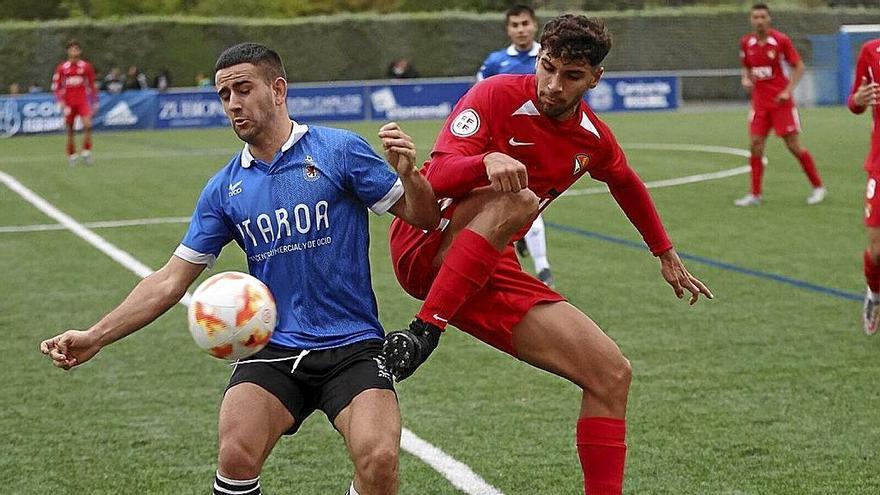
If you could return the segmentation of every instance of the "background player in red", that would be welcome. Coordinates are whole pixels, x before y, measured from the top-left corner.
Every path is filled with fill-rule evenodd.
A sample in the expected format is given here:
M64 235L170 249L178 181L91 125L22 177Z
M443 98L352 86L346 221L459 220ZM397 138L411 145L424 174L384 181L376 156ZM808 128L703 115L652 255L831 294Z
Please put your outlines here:
M849 109L856 114L861 114L869 107L873 107L873 116L874 122L871 140L871 146L864 165L868 175L866 192L865 213L865 224L868 235L868 247L864 254L864 270L867 286L863 312L863 329L869 336L876 333L880 319L880 196L877 186L880 179L880 105L880 87L874 75L880 74L880 39L875 39L865 43L862 47L857 62L853 85L848 102Z
M686 270L667 236L645 186L630 167L610 128L597 117L582 99L586 91L596 86L604 70L600 65L611 46L611 38L600 20L568 15L550 20L544 28L536 75L498 75L477 83L458 103L445 125L424 171L441 203L443 220L438 228L427 232L395 221L390 229L392 259L398 280L407 292L425 302L408 330L389 334L384 345L387 364L399 381L407 377L424 361L437 345L442 330L448 322L502 351L573 382L584 391L575 435L587 493L592 495L621 494L625 460L625 413L631 374L630 364L615 343L589 318L558 293L521 269L511 243L522 235L539 212L585 174L608 184L612 195L641 234L654 255L659 257L661 273L680 299L689 290L692 305L701 294L711 298L710 290Z
M767 136L772 126L777 135L782 137L787 147L800 163L814 190L807 199L807 204L815 204L824 200L826 192L812 156L799 142L800 124L792 93L804 73L804 64L788 36L770 27L771 20L769 8L766 4L758 3L751 8L750 21L754 31L744 36L740 43L740 55L742 63L742 85L752 92L752 108L749 115L751 183L751 190L749 194L735 201L736 206L756 206L761 204L764 148ZM782 68L783 59L794 68L789 81Z
M95 84L95 74L92 66L88 61L81 59L82 51L79 41L71 40L66 43L67 60L58 65L53 77L52 89L58 102L63 106L67 136L67 152L69 164L74 167L78 158L74 137L74 126L77 115L82 119L83 131L82 158L87 164L92 162L91 150L92 146L91 137L92 122L91 117L98 107L98 94Z

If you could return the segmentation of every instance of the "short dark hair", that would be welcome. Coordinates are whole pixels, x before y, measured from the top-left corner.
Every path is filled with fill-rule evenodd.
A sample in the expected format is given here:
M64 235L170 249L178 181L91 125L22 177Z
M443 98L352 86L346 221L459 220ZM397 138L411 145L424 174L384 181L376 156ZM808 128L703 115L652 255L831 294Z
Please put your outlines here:
M607 55L610 50L612 43L611 35L601 20L580 15L567 14L552 19L545 24L540 41L541 47L550 57L562 59L567 62L583 60L593 66L600 64Z
M770 11L770 10L769 6L765 3L756 3L752 5L751 10L751 11L758 10L765 10L769 15Z
M215 72L231 66L243 63L249 63L261 68L266 80L271 84L276 78L281 77L286 78L286 72L279 54L273 50L261 44L248 42L235 45L224 50L216 61L214 69Z
M78 40L76 39L69 39L65 44L65 48L68 49L74 46L81 48L81 46Z
M537 19L534 10L530 7L526 5L520 4L511 6L505 13L505 18L509 23L510 17L517 16L525 13L529 14L532 19Z

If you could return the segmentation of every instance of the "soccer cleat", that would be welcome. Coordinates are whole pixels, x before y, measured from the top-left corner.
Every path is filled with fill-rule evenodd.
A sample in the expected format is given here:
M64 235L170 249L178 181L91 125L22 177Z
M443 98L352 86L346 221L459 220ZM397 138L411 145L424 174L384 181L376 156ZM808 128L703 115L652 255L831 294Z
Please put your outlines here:
M68 155L68 164L71 168L72 167L76 166L78 158L79 158L78 154L74 153L75 154Z
M387 368L392 374L398 383L411 375L417 368L426 361L428 357L438 344L441 333L441 329L429 323L424 322L415 318L410 324L408 329L392 332L387 335L383 347L383 354Z
M750 193L747 195L734 201L734 205L740 207L760 206L762 202L761 197Z
M551 268L545 268L539 272L537 276L539 280L549 287L551 288L555 288L555 280L550 269Z
M868 289L865 294L862 318L864 332L868 335L874 335L877 331L880 320L880 298L875 297L869 289Z
M94 160L90 151L86 150L84 150L80 155L83 161L86 165L92 165L94 161Z
M825 199L827 192L825 187L818 187L813 189L812 193L810 195L806 200L807 205L813 205L817 204L821 202Z
M515 248L518 255L523 258L528 257L529 253L527 245L525 239L521 239L515 242Z

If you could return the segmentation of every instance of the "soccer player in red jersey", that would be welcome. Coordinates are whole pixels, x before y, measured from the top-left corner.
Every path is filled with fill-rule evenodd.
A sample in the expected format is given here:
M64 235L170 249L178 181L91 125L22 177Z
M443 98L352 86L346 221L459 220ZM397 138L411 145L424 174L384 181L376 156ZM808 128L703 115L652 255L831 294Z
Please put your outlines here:
M749 115L751 183L751 190L749 194L735 201L736 206L760 206L762 196L763 158L766 139L772 126L777 135L782 137L787 147L800 163L813 188L812 192L807 199L808 204L816 204L824 200L826 192L812 156L800 143L799 137L800 127L799 117L792 93L804 73L804 64L788 36L770 27L771 18L769 8L766 4L758 3L751 8L750 21L754 31L744 36L740 42L740 53L742 64L742 86L752 92L752 108ZM790 81L785 75L782 68L783 58L793 69Z
M69 165L74 166L78 158L74 138L74 125L76 117L80 116L83 127L82 159L89 165L92 160L91 151L92 145L91 136L92 122L91 117L98 107L98 94L95 84L95 75L93 67L88 61L82 59L82 50L78 41L71 40L66 43L67 60L59 64L56 69L53 78L52 89L58 102L62 105L67 135L67 152Z
M522 236L538 213L581 177L588 176L606 183L612 194L659 261L661 273L680 299L687 290L693 305L701 294L711 298L709 289L687 271L668 238L647 189L628 163L612 132L583 101L586 91L596 86L604 70L600 64L612 46L610 36L601 21L581 16L564 15L548 22L543 31L537 69L535 75L498 75L477 83L455 106L423 171L440 199L443 219L437 229L424 231L394 220L390 230L391 255L396 275L404 290L425 302L408 329L388 335L385 344L386 364L399 381L409 376L431 353L448 323L519 359L572 381L584 391L576 430L577 448L584 475L584 488L590 495L621 494L625 460L625 412L631 376L630 364L615 343L593 321L554 290L522 270L511 244Z
M875 39L865 43L862 47L857 62L853 85L848 101L848 107L855 114L862 114L868 107L872 107L874 124L872 133L870 150L866 158L864 167L868 174L865 207L865 224L868 235L868 247L864 254L864 272L868 288L866 292L863 313L863 329L869 335L876 334L880 320L880 196L877 186L880 179L880 105L880 85L874 75L880 74L880 39Z

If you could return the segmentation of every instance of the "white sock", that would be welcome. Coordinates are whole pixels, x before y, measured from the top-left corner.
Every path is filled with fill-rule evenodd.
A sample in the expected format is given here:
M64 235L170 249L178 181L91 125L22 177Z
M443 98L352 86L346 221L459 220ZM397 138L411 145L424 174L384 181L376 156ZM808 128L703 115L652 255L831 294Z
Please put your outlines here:
M547 257L547 251L545 233L545 227L543 219L540 214L534 221L530 229L526 234L524 238L529 251L529 255L532 257L536 274L542 270L550 267Z
M358 491L357 491L354 486L354 482L353 480L350 486L349 495L360 495Z

